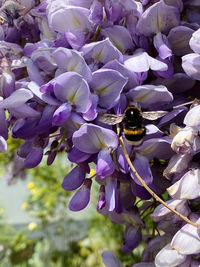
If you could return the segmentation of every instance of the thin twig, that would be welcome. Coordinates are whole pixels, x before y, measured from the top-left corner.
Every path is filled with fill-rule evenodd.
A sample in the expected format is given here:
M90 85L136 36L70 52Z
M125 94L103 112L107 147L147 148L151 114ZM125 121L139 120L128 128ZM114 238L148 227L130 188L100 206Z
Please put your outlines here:
M174 213L182 219L189 224L190 224L199 229L200 229L200 225L197 224L193 222L174 209L172 208L167 204L159 197L148 187L144 181L137 172L132 163L126 150L122 137L119 138L119 139L121 147L123 151L125 157L132 171L137 178L145 189L159 202L165 206L168 209Z

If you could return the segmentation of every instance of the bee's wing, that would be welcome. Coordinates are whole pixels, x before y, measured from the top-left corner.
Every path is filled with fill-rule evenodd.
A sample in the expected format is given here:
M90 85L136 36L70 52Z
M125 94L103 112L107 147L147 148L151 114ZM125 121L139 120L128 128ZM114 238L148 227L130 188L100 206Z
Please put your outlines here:
M123 120L124 116L123 114L116 115L114 114L99 114L97 119L100 121L109 125L114 125L121 122Z
M155 120L161 117L162 117L168 113L167 111L150 111L148 112L142 112L142 117L148 120Z

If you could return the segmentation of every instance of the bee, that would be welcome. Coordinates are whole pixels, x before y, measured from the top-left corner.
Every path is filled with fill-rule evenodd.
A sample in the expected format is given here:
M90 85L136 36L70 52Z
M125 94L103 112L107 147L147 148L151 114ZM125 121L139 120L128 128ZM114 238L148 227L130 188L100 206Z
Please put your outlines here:
M137 145L141 144L146 133L146 129L143 123L143 119L151 120L155 120L167 114L169 112L165 111L156 111L142 112L138 107L134 106L131 106L127 107L123 114L116 115L114 114L101 114L98 116L98 120L109 125L114 125L122 122L123 124L123 129L124 135L128 143L132 144L133 145Z

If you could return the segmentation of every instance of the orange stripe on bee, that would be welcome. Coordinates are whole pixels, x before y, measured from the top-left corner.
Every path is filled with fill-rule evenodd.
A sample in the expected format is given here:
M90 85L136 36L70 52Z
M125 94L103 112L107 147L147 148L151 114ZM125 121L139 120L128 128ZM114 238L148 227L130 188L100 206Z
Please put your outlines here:
M142 134L144 131L144 129L133 130L125 129L124 130L124 134L127 135L133 135Z
M126 108L124 113L126 113L127 110L131 109L135 109L139 111L140 113L141 111L142 110L135 106L130 106Z

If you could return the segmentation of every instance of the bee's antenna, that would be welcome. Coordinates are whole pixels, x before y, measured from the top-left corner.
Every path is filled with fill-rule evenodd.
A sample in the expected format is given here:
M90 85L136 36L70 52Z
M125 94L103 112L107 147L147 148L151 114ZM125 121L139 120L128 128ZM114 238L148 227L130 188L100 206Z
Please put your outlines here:
M125 147L122 137L119 138L119 139L122 150L127 161L132 171L137 178L145 189L159 202L165 206L168 209L174 213L182 219L189 224L190 224L199 229L200 229L200 225L197 224L190 220L174 209L172 208L167 204L158 196L147 186L145 182L138 173L134 167L130 159Z

